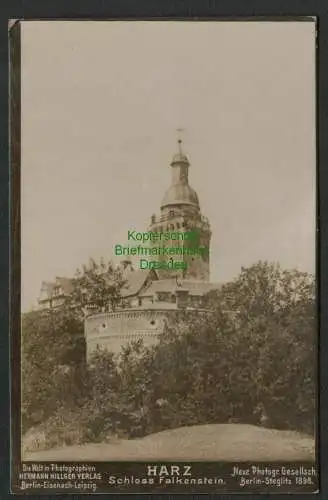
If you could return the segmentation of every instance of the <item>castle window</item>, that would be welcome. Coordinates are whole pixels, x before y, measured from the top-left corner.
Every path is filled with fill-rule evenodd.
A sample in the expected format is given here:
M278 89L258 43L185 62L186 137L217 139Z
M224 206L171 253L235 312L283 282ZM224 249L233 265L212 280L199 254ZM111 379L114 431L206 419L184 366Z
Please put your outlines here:
M160 301L167 301L168 299L168 294L169 296L168 292L157 292L157 300Z
M152 326L155 325L155 320L151 320L150 323Z
M174 217L175 213L174 210L170 210L169 212L169 216L172 217Z
M178 230L179 228L180 230L180 224L178 223L176 225Z
M138 298L138 306L142 306L142 299L140 298Z

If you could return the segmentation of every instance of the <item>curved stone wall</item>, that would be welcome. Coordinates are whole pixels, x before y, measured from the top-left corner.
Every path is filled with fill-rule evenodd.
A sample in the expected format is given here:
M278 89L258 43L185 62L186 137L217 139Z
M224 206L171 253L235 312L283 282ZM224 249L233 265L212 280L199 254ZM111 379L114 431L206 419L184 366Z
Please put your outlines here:
M89 358L93 351L99 348L104 348L116 353L120 352L122 345L126 344L131 341L143 338L145 345L149 346L155 344L158 340L159 335L163 332L165 320L169 316L175 315L179 310L155 310L124 310L116 312L99 314L88 317L85 321L85 335L87 350L87 358Z

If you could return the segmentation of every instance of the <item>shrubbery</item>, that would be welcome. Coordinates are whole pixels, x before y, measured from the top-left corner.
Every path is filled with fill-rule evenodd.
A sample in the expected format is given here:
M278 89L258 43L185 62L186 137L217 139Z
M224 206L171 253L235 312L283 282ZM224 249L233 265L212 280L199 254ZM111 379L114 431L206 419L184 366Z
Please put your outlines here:
M22 371L22 403L21 407L23 432L39 424L43 423L63 408L67 409L76 407L87 394L86 390L87 386L85 358L85 344L83 334L83 324L81 320L77 319L68 311L62 310L33 312L23 315L22 322L22 357L21 361Z
M168 325L158 345L146 350L140 341L124 348L118 360L105 350L96 352L89 366L85 366L81 333L83 325L70 317L67 311L56 312L56 316L32 313L23 319L23 415L24 429L43 423L49 436L47 446L102 441L115 437L133 438L170 428L195 424L237 422L313 433L315 420L316 350L317 333L314 282L311 276L296 271L288 272L268 263L260 263L242 271L237 279L207 296L211 313L205 317L183 314L177 323Z

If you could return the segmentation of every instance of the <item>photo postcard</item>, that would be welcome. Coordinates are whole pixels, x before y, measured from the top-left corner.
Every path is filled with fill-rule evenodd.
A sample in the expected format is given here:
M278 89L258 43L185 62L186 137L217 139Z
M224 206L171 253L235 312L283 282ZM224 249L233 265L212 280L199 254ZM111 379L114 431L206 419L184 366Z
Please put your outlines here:
M10 106L12 263L11 326L11 483L14 494L147 493L318 493L317 428L318 315L316 277L316 18L253 20L146 20L142 21L40 20L12 21L9 27L10 55Z

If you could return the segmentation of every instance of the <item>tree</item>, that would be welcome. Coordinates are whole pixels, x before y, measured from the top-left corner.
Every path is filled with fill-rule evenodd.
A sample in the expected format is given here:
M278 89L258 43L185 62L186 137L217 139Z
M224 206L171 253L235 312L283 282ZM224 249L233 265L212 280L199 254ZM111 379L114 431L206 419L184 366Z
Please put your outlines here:
M85 356L85 344L83 334L83 323L70 315L66 309L62 308L54 310L31 312L22 316L22 410L23 426L24 430L45 420L63 406L74 405L83 397L85 384L84 360Z
M92 259L92 266L88 268L84 265L82 271L77 270L73 282L73 290L71 294L67 299L65 307L75 311L79 314L87 315L88 308L99 310L114 310L121 299L121 290L125 283L120 267L115 268L111 262L106 265L102 259L99 265Z
M85 357L84 318L86 311L86 306L92 306L98 309L105 308L110 304L113 309L120 299L120 290L124 283L121 272L110 263L105 265L103 261L98 265L93 260L93 265L88 268L84 267L83 272L78 271L73 283L73 292L59 308L33 312L23 315L22 325L22 413L24 430L32 426L40 423L57 413L83 405L89 389Z
M225 316L239 341L239 364L246 357L247 370L243 369L243 380L248 379L248 396L245 392L245 401L252 402L253 407L261 408L260 415L264 416L274 427L291 426L302 427L304 422L307 431L313 430L314 420L316 368L316 342L317 330L315 292L315 281L313 275L295 270L283 270L279 265L260 262L248 268L244 268L237 279L223 287L220 292L210 294L208 298L214 312L213 319L218 326Z
M75 404L77 420L84 428L84 439L101 440L108 434L135 437L173 427L209 423L240 422L313 432L316 378L316 332L315 284L313 276L293 270L282 270L278 265L260 262L248 268L243 268L237 278L216 291L210 292L206 298L208 313L181 312L180 317L168 322L159 343L151 348L145 348L142 342L135 342L123 348L119 360L105 350L94 353L85 378L80 360L84 359L83 346L79 344L83 330L82 308L93 302L100 308L110 303L115 307L123 281L121 275L111 268L102 274L97 266L85 270L79 277L72 297L62 309L47 313L32 313L23 320L23 370L24 398L23 417L28 424L42 421L58 409L66 415ZM51 346L49 357L44 356L45 350ZM110 281L117 275L117 282Z
M249 268L243 268L239 276L220 290L209 294L207 298L208 306L212 311L209 315L194 317L187 315L177 323L169 325L154 355L150 390L157 391L157 395L168 402L177 425L185 425L215 422L238 421L258 424L262 423L274 427L293 428L309 432L313 431L316 370L315 354L316 322L314 278L310 275L296 271L282 270L278 265L261 262Z

